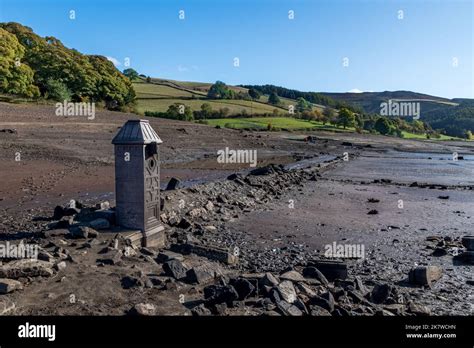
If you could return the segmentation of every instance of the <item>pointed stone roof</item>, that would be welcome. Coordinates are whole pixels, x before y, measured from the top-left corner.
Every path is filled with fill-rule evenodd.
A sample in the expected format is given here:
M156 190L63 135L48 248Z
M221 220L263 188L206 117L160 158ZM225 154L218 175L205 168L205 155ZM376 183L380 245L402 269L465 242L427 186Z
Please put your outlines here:
M112 144L146 144L155 143L160 144L163 142L151 126L148 120L128 120L121 128L117 135L112 139Z

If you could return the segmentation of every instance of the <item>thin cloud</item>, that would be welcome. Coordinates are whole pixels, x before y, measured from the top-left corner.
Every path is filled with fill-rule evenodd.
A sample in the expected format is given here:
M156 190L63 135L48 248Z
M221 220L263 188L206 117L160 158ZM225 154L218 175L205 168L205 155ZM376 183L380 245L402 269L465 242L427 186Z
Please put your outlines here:
M109 56L105 57L110 61L116 66L120 66L121 64L116 58Z

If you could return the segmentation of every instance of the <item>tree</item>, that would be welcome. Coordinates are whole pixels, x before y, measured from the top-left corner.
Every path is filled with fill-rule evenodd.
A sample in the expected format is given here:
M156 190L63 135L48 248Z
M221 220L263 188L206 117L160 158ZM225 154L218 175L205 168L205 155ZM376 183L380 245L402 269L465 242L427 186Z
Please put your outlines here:
M127 77L132 81L135 79L137 79L139 75L137 71L131 68L128 68L123 71L123 74Z
M25 48L21 45L16 36L3 29L0 26L0 91L6 93L19 95L27 97L38 97L40 94L38 87L34 85L34 71L26 64L22 60L25 53Z
M62 102L65 101L69 101L71 98L71 93L65 84L60 81L51 79L49 79L46 86L48 91L46 96L44 97L51 99Z
M388 134L390 131L390 124L386 118L382 117L379 117L375 123L374 128L374 129L381 134L384 135Z
M180 103L175 103L171 105L170 105L167 111L167 117L169 118L186 121L191 121L194 119L192 110L190 107Z
M335 116L335 112L334 109L330 108L331 107L326 106L323 111L322 118L323 125L325 125L327 123L331 122L332 118L333 120Z
M355 124L355 114L351 111L345 108L342 108L339 112L339 114L337 120L337 124L343 126L344 130L347 127L353 127Z
M151 83L151 77L149 76L146 77L146 82L149 83Z
M311 104L306 101L303 97L299 97L297 100L296 110L301 113L308 110L311 110Z
M465 137L467 140L471 140L473 139L473 135L471 130L467 130L465 133Z
M208 92L207 97L211 99L231 99L234 93L228 89L228 88L224 82L220 81L216 81L210 88Z
M204 119L208 118L212 115L213 109L212 111L212 106L208 103L203 103L201 106L201 114Z
M252 88L250 88L248 92L249 96L254 100L256 100L260 99L261 95L256 89Z
M0 89L9 93L22 94L29 97L42 96L48 96L56 93L58 89L58 84L50 81L60 81L71 93L71 101L91 101L95 102L104 101L107 106L114 109L120 109L133 103L135 99L135 93L131 81L120 72L106 57L95 55L84 55L76 50L67 48L57 39L53 37L41 37L35 34L31 28L23 26L17 23L0 23ZM11 45L15 46L15 40L22 46L14 49ZM14 68L11 64L14 56ZM20 74L18 82L16 73ZM16 38L13 42L11 35ZM2 71L7 67L8 71Z
M269 103L273 105L277 105L280 104L280 100L278 96L275 92L272 92L269 97L268 100Z

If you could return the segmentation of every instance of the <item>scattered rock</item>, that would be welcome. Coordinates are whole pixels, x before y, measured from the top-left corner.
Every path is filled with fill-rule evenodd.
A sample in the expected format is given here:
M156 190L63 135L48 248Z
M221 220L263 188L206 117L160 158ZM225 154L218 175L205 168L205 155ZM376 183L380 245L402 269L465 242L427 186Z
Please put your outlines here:
M17 279L21 277L34 277L41 276L48 277L53 275L52 264L48 262L40 260L32 259L20 259L9 262L5 264L0 267L0 278L6 278Z
M249 281L245 279L239 278L240 279L235 279L231 280L230 285L232 285L238 294L238 300L243 300L250 296L254 293L255 289L255 286Z
M172 177L168 183L166 189L167 191L172 190L174 190L178 189L181 183L181 182L178 178Z
M340 279L342 280L346 279L348 275L348 271L347 264L341 261L318 261L314 262L314 266L325 276L327 280L332 281L336 279Z
M471 251L474 251L474 236L465 236L463 237L462 238L462 245L467 249Z
M312 278L317 280L322 284L327 286L329 283L327 279L316 267L311 267L311 266L303 269L303 276L307 278Z
M280 310L283 315L288 316L302 316L303 314L303 312L296 306L285 301L279 301L277 304L277 308Z
M164 269L166 275L170 276L178 280L184 279L187 277L187 273L188 269L178 260L174 259L168 261L163 264L163 271Z
M409 273L409 283L425 286L431 286L431 284L441 278L443 271L441 267L435 266L422 266L412 269Z
M183 255L170 251L164 250L160 252L157 257L156 260L158 263L163 263L172 260L184 261L184 259Z
M214 272L207 267L203 266L198 266L192 268L186 272L186 281L190 283L197 284L204 284L214 279Z
M289 280L293 282L304 282L305 280L305 279L301 274L296 271L292 270L284 273L280 275L280 279L285 280Z
M110 222L106 219L102 218L98 218L89 222L89 226L94 229L97 230L106 229L110 228Z
M265 273L265 275L260 279L259 284L262 287L266 286L273 287L277 286L279 282L272 273Z
M232 306L234 301L236 301L239 297L238 293L233 286L229 285L211 285L204 288L204 296L206 300L206 305L211 306L223 303L227 304L228 306Z
M283 300L291 304L295 302L297 298L296 292L292 282L287 280L286 280L282 282L276 287L276 288L282 300Z
M371 215L377 215L378 214L378 210L374 209L371 210L366 214Z
M211 311L202 304L199 305L191 309L191 312L193 316L208 316L212 315Z
M58 263L53 267L58 271L64 270L67 266L66 262L64 261L62 261Z
M23 287L22 283L16 280L3 278L1 279L0 280L0 294L6 294L14 291L23 289ZM0 310L1 312L1 307Z
M131 313L132 314L143 316L152 316L156 314L156 306L152 304L148 303L139 303L132 308Z

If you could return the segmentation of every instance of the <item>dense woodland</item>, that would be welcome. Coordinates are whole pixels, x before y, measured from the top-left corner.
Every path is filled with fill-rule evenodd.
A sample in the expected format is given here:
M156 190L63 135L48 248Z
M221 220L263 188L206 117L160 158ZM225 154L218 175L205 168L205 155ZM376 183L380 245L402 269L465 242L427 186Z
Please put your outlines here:
M130 80L117 70L114 65L103 56L82 54L76 50L67 48L57 39L53 37L47 37L43 38L35 34L32 29L17 23L0 23L0 92L28 98L42 98L62 101L67 100L88 102L103 102L107 108L121 110L132 104L135 98L135 93Z

